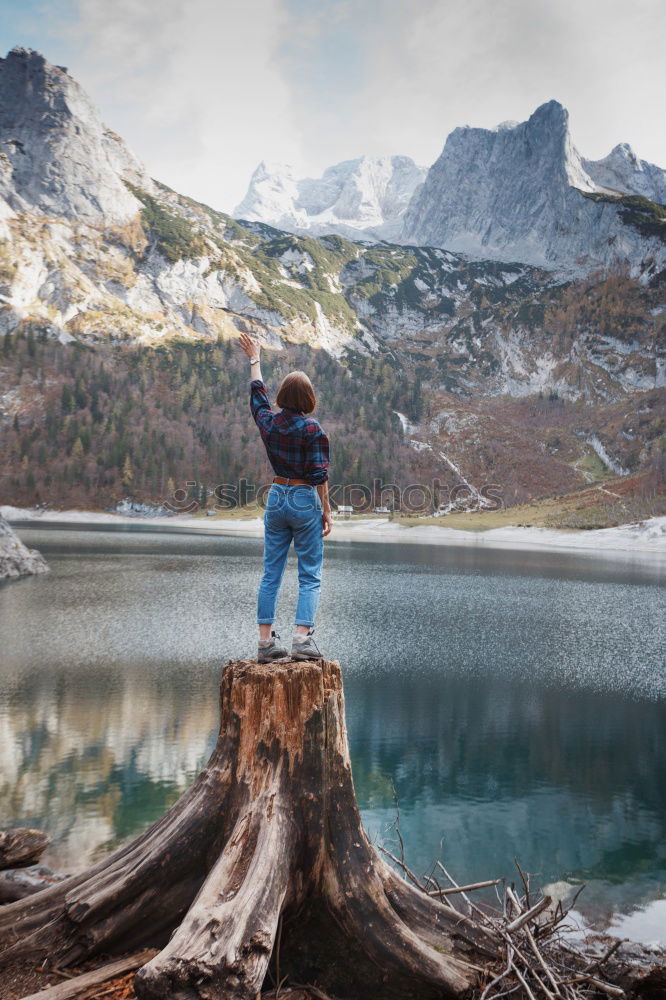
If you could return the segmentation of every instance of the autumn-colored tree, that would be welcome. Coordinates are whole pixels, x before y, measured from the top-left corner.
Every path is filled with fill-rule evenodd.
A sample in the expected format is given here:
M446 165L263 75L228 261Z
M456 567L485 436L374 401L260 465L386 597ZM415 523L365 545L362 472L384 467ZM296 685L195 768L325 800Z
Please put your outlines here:
M132 465L129 454L125 458L123 465L122 478L123 487L127 493L131 493L133 489L134 474L133 472Z

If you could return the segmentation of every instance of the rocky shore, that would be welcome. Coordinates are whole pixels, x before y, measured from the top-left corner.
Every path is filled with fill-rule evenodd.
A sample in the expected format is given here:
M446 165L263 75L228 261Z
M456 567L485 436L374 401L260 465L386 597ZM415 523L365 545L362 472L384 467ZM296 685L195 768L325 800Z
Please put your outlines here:
M15 579L22 576L46 572L49 568L43 556L36 550L27 548L21 541L6 521L0 516L0 580Z

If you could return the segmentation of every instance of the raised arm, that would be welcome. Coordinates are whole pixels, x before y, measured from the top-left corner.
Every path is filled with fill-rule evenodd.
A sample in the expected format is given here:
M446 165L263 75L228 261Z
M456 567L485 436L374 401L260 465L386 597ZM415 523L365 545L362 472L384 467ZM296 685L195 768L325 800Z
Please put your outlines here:
M272 417L272 409L264 386L261 372L259 355L260 349L258 344L246 334L242 333L239 339L239 345L250 360L250 406L253 417L262 434L270 428Z
M260 345L255 341L246 333L242 332L239 338L239 345L250 361L250 380L258 379L263 381L260 366Z

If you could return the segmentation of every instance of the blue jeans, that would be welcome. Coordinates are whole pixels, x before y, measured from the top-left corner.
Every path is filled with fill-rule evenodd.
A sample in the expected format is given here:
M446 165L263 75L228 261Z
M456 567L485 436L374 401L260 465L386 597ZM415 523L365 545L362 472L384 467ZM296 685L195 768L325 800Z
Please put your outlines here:
M295 621L296 625L313 626L319 600L323 556L322 509L317 490L311 486L286 486L274 484L270 488L264 518L264 569L259 589L257 617L258 624L272 624L275 619L276 604L292 539L298 560L299 593Z

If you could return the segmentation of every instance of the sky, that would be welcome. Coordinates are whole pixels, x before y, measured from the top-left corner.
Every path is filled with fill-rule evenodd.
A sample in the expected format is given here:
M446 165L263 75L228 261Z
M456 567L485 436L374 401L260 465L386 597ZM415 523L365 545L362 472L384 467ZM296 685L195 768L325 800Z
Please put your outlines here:
M660 0L505 0L112 0L0 0L0 55L17 45L39 49L53 64L66 65L95 101L108 125L121 135L153 176L177 190L229 212L242 199L253 171L261 160L291 163L300 176L318 176L326 166L362 155L406 154L429 166L440 153L447 134L458 125L492 127L504 120L525 120L539 104L554 98L568 108L574 142L585 157L600 158L619 142L629 142L641 157L666 167L666 130L664 126L666 3Z

